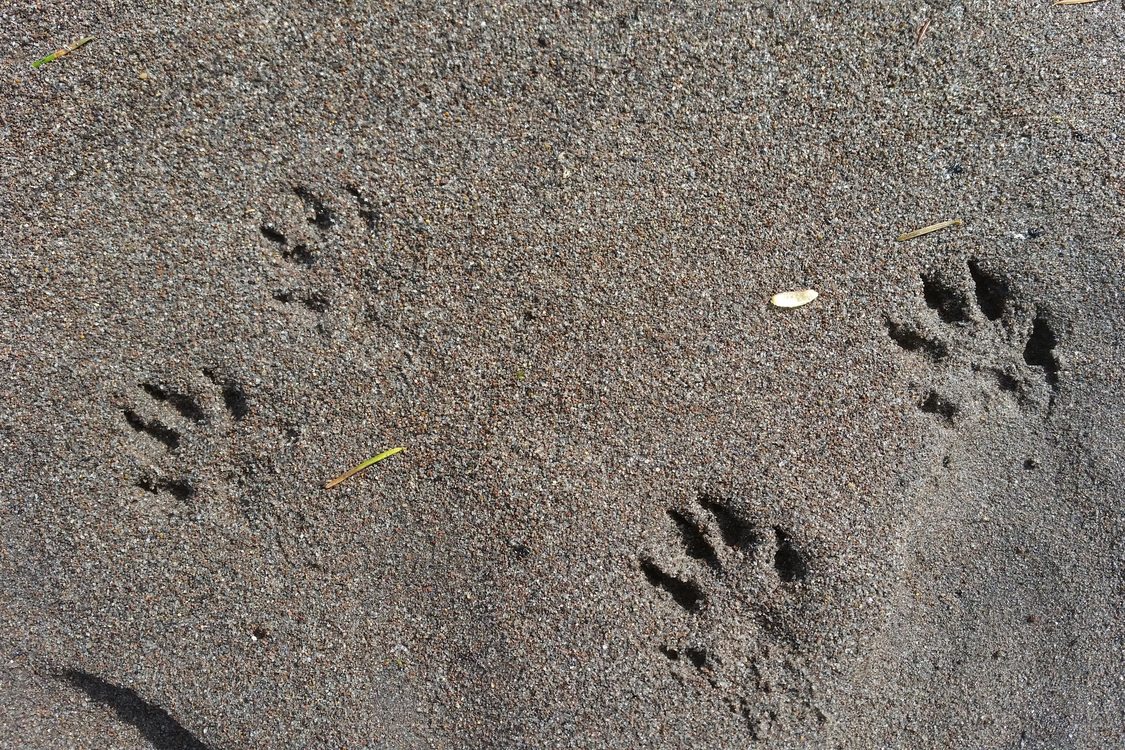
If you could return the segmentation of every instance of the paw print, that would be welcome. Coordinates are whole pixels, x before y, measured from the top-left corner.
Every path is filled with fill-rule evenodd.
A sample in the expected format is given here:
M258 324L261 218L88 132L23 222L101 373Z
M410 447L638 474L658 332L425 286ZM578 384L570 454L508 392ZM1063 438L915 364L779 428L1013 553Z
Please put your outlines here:
M658 600L674 604L686 620L680 640L660 644L657 648L685 682L696 680L719 692L726 704L745 722L750 734L758 739L772 733L780 722L791 721L800 713L812 713L809 684L802 674L792 628L796 600L803 594L810 571L809 561L786 529L753 522L727 500L701 493L692 507L668 510L676 542L672 549L658 556L650 554L639 557L639 568Z
M124 424L143 438L145 446L141 460L143 465L134 485L153 495L166 494L177 500L186 502L194 497L197 491L197 472L184 469L181 458L191 442L212 442L231 433L234 424L246 418L251 411L247 395L238 383L209 369L200 371L202 378L184 387L162 378L139 384L137 396L121 409Z
M368 234L374 233L381 225L381 213L356 187L345 188L351 200L338 199L334 203L303 186L293 186L291 196L284 196L277 212L290 217L284 220L265 221L258 230L288 268L282 272L280 281L272 291L272 300L284 309L296 309L318 321L332 307L332 301L321 289L327 286L325 275L331 270L323 267L322 259L333 235L350 223L353 216ZM352 203L350 211L333 205Z
M982 397L986 403L998 394L1010 394L1023 407L1050 413L1059 389L1060 364L1056 350L1059 341L1052 321L1040 310L1023 304L1012 294L1008 281L983 269L977 260L971 259L958 268L927 273L921 276L922 296L928 311L904 320L887 319L888 336L905 350L923 355L938 367L936 387L929 389L919 402L919 409L940 419L951 426L966 409L966 404Z

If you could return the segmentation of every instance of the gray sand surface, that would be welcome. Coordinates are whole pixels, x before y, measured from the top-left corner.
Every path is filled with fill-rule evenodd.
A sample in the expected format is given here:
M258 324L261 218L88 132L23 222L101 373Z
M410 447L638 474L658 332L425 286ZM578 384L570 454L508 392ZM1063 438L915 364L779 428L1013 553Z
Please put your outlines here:
M366 2L6 3L0 11L0 539L0 746L7 748L1109 748L1125 746L1123 593L1125 465L1125 6L1118 0L1060 8L1046 1L733 3L730 7L604 2L393 6ZM325 480L396 444L407 451L326 492ZM771 308L772 293L811 286L822 296L797 310ZM35 71L30 62L88 33L95 42ZM965 223L900 244L897 234L955 217Z

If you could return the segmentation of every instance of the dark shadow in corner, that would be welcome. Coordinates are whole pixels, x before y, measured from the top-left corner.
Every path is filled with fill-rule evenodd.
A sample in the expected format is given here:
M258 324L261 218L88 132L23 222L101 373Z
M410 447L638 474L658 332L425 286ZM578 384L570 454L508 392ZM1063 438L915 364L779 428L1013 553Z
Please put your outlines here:
M82 690L91 700L107 705L115 710L120 720L137 728L144 738L157 750L211 750L211 748L197 739L181 725L166 711L145 701L134 690L118 686L94 675L78 670L66 670L58 674L59 678Z

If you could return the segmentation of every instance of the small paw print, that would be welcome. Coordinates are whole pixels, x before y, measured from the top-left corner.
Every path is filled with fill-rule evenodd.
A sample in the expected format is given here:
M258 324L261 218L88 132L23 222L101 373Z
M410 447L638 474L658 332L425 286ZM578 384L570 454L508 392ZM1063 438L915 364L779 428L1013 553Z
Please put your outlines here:
M659 555L647 554L638 558L640 572L658 597L675 604L687 619L686 636L656 647L676 670L686 669L719 693L732 711L744 721L752 736L761 737L784 716L794 716L791 704L808 705L808 686L793 654L797 646L791 627L797 603L812 572L809 560L790 532L779 526L754 522L730 501L701 493L692 506L667 511L677 543Z
M332 306L332 299L322 290L328 286L326 275L331 273L331 269L321 267L327 250L336 235L343 231L375 232L381 225L382 217L378 208L357 188L349 187L344 190L351 196L345 200L342 195L330 200L305 186L293 186L291 195L283 195L271 212L280 218L265 221L259 227L260 234L290 269L281 272L271 294L272 300L284 309L294 309L318 321Z
M201 382L178 386L173 378L156 378L140 384L136 396L128 400L121 410L124 425L140 436L145 446L142 468L134 482L135 486L153 495L166 494L179 501L190 501L197 492L196 479L198 472L183 464L180 456L187 441L212 441L231 432L235 423L242 421L250 412L250 405L245 391L237 382L210 369L203 369Z

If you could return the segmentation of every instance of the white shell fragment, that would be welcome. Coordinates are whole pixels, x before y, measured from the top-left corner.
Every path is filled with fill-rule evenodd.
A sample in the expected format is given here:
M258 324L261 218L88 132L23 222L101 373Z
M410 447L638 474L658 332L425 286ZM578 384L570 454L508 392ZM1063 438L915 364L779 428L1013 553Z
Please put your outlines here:
M776 294L770 299L770 303L775 306L783 308L793 308L802 306L811 302L819 296L818 292L812 289L805 289L803 290L789 291Z

